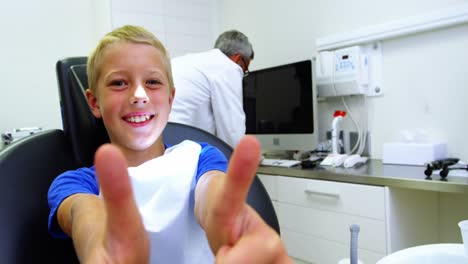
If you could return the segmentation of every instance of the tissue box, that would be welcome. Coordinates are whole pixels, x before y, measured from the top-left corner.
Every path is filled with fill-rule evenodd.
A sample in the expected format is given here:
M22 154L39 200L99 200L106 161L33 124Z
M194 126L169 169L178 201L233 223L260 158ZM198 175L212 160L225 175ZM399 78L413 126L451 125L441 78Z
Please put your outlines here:
M387 164L420 165L423 166L428 163L435 160L447 158L447 150L446 143L414 143L394 142L392 143L384 143L383 150L383 163Z

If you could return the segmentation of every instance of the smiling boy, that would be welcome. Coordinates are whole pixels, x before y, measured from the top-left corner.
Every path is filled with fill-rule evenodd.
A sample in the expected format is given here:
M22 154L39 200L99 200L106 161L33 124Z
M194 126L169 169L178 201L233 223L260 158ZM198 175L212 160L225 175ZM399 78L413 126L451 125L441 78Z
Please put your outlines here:
M260 154L260 147L255 138L246 136L237 146L227 167L227 161L219 150L204 143L185 141L175 146L166 146L163 141L162 132L166 125L175 94L169 57L163 45L149 32L142 28L134 26L124 26L109 33L101 40L88 59L88 76L90 87L85 93L92 113L102 119L112 142L97 149L94 167L65 172L52 183L49 192L49 230L55 237L71 236L80 262L88 263L214 263L290 263L287 253L279 237L245 201L251 183L255 174Z

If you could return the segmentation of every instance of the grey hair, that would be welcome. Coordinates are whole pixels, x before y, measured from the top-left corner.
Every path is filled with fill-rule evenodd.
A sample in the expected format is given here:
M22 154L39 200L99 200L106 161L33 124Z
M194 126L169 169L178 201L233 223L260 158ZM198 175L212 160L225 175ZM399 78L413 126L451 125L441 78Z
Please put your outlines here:
M236 30L230 30L226 31L219 36L216 41L214 47L220 49L225 55L229 57L235 54L241 54L244 59L248 59L252 60L254 57L254 52L251 44L248 39L248 37L241 32Z

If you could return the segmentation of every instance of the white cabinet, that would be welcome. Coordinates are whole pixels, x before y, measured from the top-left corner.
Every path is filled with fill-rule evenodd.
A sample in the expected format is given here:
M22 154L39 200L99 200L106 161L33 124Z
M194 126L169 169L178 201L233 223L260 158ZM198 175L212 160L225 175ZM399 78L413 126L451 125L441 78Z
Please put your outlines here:
M375 263L385 255L403 248L424 243L437 242L438 236L437 231L433 230L437 223L437 194L422 191L401 189L393 189L386 187L291 177L268 175L258 175L269 193L275 207L281 230L281 235L290 256L294 258L299 263L306 263L335 264L343 258L349 258L350 252L350 225L355 224L361 226L358 238L358 258L366 264ZM423 213L419 212L413 208L422 209Z

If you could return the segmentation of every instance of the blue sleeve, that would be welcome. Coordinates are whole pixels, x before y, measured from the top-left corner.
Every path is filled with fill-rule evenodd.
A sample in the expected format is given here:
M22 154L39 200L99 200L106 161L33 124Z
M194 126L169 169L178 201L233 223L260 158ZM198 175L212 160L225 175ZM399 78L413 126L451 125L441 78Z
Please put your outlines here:
M68 237L64 232L63 232L58 224L56 215L59 207L63 200L74 194L81 193L86 193L98 195L99 193L99 187L96 178L94 167L89 168L83 168L76 170L65 172L57 177L52 183L48 192L48 200L50 211L48 221L48 229L50 234L55 237L60 238Z
M201 145L202 149L200 153L197 172L196 179L197 182L202 175L208 171L215 170L226 172L227 170L227 166L228 162L226 158L222 152L216 148L206 143L198 143Z

